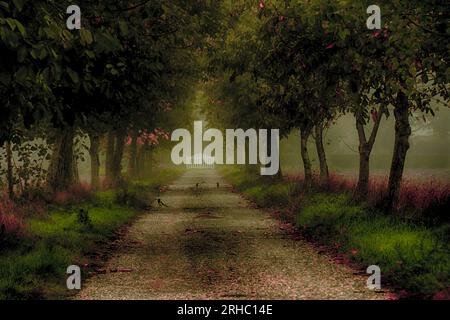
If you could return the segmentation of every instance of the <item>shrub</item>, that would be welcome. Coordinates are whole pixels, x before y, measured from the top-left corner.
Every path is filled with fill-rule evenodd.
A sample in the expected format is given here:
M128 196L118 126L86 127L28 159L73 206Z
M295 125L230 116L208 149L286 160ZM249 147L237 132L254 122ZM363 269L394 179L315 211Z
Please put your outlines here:
M282 207L286 206L289 202L290 193L289 186L285 184L274 184L272 185L264 186L260 186L254 187L244 190L244 193L248 196L259 205L265 207Z
M426 183L410 180L410 181L405 180L402 185L399 202L396 209L396 213L405 217L410 217L420 223L424 222L431 225L438 225L444 223L450 223L450 192L450 184L433 181ZM350 179L331 173L328 181L322 181L315 176L311 188L298 192L305 193L353 193L356 187L356 183L355 179ZM369 183L369 192L366 199L363 202L369 207L383 211L385 210L388 182L386 178L372 178ZM302 185L303 181L303 177L298 175L290 175L286 177L286 182Z
M0 198L0 248L9 245L13 241L19 238L23 235L24 231L24 227L23 223L21 219L17 217L16 211L17 209L14 203L5 196Z
M52 198L52 194L48 189L40 187L31 187L29 188L28 188L18 197L17 202L21 204L24 204L32 202L49 203L51 202Z
M115 203L122 206L128 206L132 208L139 209L144 209L149 206L147 202L148 195L143 188L136 186L131 187L123 187L118 190L115 195Z
M18 218L14 215L6 215L0 214L0 247L2 247L2 243L5 244L9 244L10 242L19 238L23 235L24 231L24 226L22 220Z
M79 209L79 210L77 214L77 222L83 226L88 228L92 227L92 224L91 219L90 219L88 210L83 209Z
M65 206L78 205L76 204L84 203L92 201L94 197L91 189L89 185L83 184L78 184L71 186L68 190L60 191L56 192L53 197L53 203L57 205Z
M228 168L222 168L222 170L224 174L237 190L241 191L252 188L252 187L257 186L259 181L259 177L250 177L248 172L242 169Z
M333 193L351 192L356 186L356 181L350 179L346 179L334 173L330 173L328 180L323 180L318 176L313 176L313 178L311 186L308 186L308 192ZM289 175L284 179L290 183L295 183L299 185L303 185L304 181L304 177L301 175Z

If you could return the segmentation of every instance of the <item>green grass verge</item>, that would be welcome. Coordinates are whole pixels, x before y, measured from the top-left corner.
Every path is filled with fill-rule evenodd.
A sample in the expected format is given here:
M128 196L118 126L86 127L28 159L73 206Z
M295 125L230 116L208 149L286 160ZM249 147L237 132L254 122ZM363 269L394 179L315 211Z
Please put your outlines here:
M16 247L2 250L0 254L0 300L11 299L37 299L50 298L55 299L68 297L69 292L66 288L66 268L70 265L81 265L91 262L88 253L94 252L116 236L116 231L123 226L130 222L141 212L132 206L121 204L117 196L117 191L99 191L91 202L78 206L64 207L55 207L49 210L44 217L27 219L26 235ZM168 169L161 171L151 179L140 181L128 188L126 192L134 198L140 201L146 201L141 197L150 198L154 197L154 192L164 184L176 178L181 172L180 170ZM88 212L89 222L83 224L77 215L81 208Z
M289 202L290 195L292 192L292 186L281 181L276 180L272 181L269 178L257 176L258 177L252 176L245 170L237 170L229 167L225 167L221 169L224 174L237 190L243 193L258 205L264 207L269 207L286 206Z
M449 225L444 225L437 228L426 227L409 221L405 218L389 216L368 207L364 204L354 202L351 196L346 194L322 194L302 192L287 183L276 182L272 183L248 174L245 170L239 170L226 168L223 172L228 180L240 191L256 202L260 206L274 208L286 208L294 203L297 210L291 221L303 232L320 243L332 246L363 266L378 265L381 269L383 278L395 285L407 290L412 294L425 298L430 298L438 292L444 292L450 288L450 246L448 241Z
M399 217L392 217L375 213L370 213L361 205L354 204L350 196L346 195L319 194L311 196L298 213L296 221L298 227L320 242L338 247L341 252L348 253L352 259L364 265L377 265L381 268L382 274L385 278L414 294L426 297L431 297L437 292L447 290L450 286L450 262L449 245L442 237L440 233L432 229L417 225L403 220Z

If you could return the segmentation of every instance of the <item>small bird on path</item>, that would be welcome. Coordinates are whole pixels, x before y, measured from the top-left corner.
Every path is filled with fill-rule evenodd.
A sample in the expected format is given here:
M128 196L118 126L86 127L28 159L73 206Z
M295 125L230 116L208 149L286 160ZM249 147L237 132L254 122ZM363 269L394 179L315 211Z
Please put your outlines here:
M157 200L159 206L162 207L168 207L168 205L166 205L159 197Z

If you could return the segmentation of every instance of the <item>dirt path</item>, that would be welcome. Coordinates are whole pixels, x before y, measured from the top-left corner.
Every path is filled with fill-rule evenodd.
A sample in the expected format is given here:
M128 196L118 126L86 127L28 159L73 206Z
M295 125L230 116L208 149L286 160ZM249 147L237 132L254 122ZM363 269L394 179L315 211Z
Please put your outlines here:
M307 243L291 239L279 227L278 223L263 211L250 208L247 201L231 191L216 170L191 170L171 185L163 199L170 207L153 211L142 217L132 226L126 239L107 264L107 269L130 268L131 272L110 272L92 277L78 296L79 299L296 299L383 299L385 295L372 292L365 288L366 277L354 275L348 267L331 262L329 257L319 253ZM201 193L194 187L199 182Z

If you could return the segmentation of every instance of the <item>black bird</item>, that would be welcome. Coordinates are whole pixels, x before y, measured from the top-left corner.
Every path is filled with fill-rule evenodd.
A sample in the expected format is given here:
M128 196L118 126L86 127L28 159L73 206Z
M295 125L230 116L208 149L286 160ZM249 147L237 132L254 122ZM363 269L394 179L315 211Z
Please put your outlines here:
M217 188L219 188L220 184L219 186L219 182L217 182Z
M159 197L157 200L159 206L162 207L168 207L168 205L166 205Z

